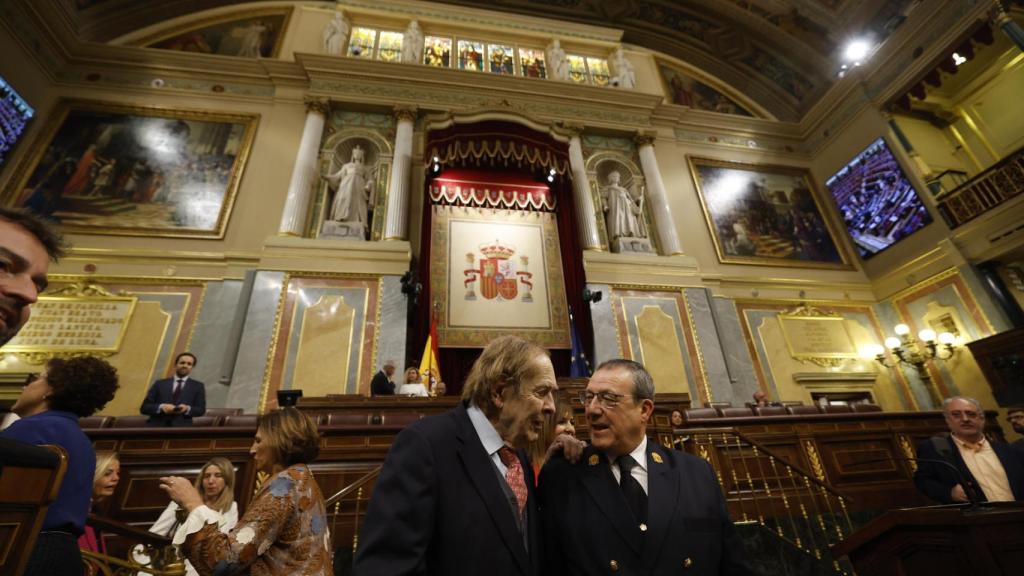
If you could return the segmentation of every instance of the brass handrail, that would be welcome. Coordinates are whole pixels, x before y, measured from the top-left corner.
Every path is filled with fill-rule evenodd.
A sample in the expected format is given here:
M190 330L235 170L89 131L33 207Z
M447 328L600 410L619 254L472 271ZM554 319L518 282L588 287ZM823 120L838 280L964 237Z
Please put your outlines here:
M349 485L340 490L330 497L325 500L325 507L329 508L347 496L361 487L369 481L375 478L380 474L382 466L379 465Z
M161 567L157 567L149 564L141 564L132 560L125 560L84 549L81 550L82 560L86 574L101 574L105 576L134 576L138 574L148 574L152 576L183 576L187 573L184 562L177 554L173 547L169 547L162 552L169 558L169 562Z

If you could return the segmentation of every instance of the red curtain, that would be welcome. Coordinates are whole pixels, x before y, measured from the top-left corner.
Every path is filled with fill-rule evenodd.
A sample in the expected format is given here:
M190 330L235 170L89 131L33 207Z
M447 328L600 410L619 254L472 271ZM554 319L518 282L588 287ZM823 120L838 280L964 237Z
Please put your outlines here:
M418 365L430 326L432 297L429 285L429 258L432 241L432 210L431 189L438 181L465 179L470 176L481 182L498 183L501 190L520 191L527 188L535 194L546 188L553 201L559 237L567 302L574 314L578 332L588 358L592 358L593 337L589 309L582 301L582 293L585 283L572 198L573 192L568 170L568 146L546 135L519 125L500 122L483 122L469 125L457 125L428 134L426 166L428 178L424 191L424 207L419 258L414 267L423 286L418 308L412 312L407 348L410 363ZM472 365L482 350L478 348L442 348L440 352L439 364L449 395L459 395ZM514 151L513 155L503 158L498 155L490 157L471 154L450 155L433 170L435 163L431 150L469 150L472 146L451 144L461 138L472 143L488 141L490 150ZM571 358L571 350L550 350L556 374L568 377ZM551 168L555 169L554 182L547 181ZM539 161L544 159L552 163L548 166ZM540 210L551 211L543 205ZM538 210L531 204L528 209Z

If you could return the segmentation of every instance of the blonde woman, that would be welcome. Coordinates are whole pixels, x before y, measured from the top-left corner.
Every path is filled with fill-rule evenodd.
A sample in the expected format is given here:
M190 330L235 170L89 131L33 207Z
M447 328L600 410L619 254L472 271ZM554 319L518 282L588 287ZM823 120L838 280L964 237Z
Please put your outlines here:
M105 499L112 496L119 482L120 462L118 454L114 452L104 452L96 452L96 463L90 509L94 509L96 505ZM84 533L78 539L79 548L98 553L107 554L105 543L99 530L86 525Z
M238 521L238 509L234 497L235 473L234 467L230 461L221 457L215 457L205 463L201 469L193 484L202 497L204 504L211 510L220 514L218 521L218 530L226 534L235 527ZM177 512L180 508L173 500L165 509L158 519L148 531L162 535L172 537L178 525ZM134 560L141 564L147 564L151 561L139 545L134 552ZM187 576L197 576L197 571L187 559L185 563Z

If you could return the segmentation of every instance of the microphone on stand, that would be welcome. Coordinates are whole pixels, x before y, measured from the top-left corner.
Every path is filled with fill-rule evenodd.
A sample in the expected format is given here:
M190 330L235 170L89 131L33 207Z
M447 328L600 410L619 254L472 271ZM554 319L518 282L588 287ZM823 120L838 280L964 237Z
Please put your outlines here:
M919 463L930 463L943 465L953 471L968 500L968 510L974 510L982 508L981 503L977 497L973 483L969 482L958 468L951 463L943 459L899 457L892 456L890 457L873 459L855 462L846 466L858 466L868 464L897 461Z

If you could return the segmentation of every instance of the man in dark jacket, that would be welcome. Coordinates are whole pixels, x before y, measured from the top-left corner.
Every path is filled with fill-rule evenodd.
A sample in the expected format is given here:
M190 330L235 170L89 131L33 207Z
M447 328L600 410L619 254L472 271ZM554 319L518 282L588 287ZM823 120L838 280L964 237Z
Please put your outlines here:
M158 380L151 386L140 408L140 413L150 416L146 426L171 427L191 426L193 417L202 416L205 412L205 384L189 377L196 363L196 358L191 352L185 352L178 355L175 360L175 377Z
M546 571L561 576L586 576L609 573L663 575L671 574L732 575L754 574L745 561L742 545L729 518L724 499L711 466L699 458L674 450L667 450L646 438L646 429L654 410L654 385L651 377L641 364L627 360L609 360L598 367L581 396L591 432L592 444L574 465L559 455L551 458L541 472L539 486L546 547Z
M541 572L542 547L533 472L524 447L537 440L545 422L554 412L555 373L546 351L519 338L508 335L491 341L473 366L465 384L462 404L448 412L419 420L402 431L393 444L381 471L360 534L352 572L354 576L404 575L471 576L535 576Z
M934 437L917 446L918 468L913 478L919 490L933 500L945 504L992 501L1024 500L1024 458L1007 444L989 442L984 436L985 416L980 403L972 398L956 396L944 400L943 412L951 434ZM945 461L948 465L929 460Z

